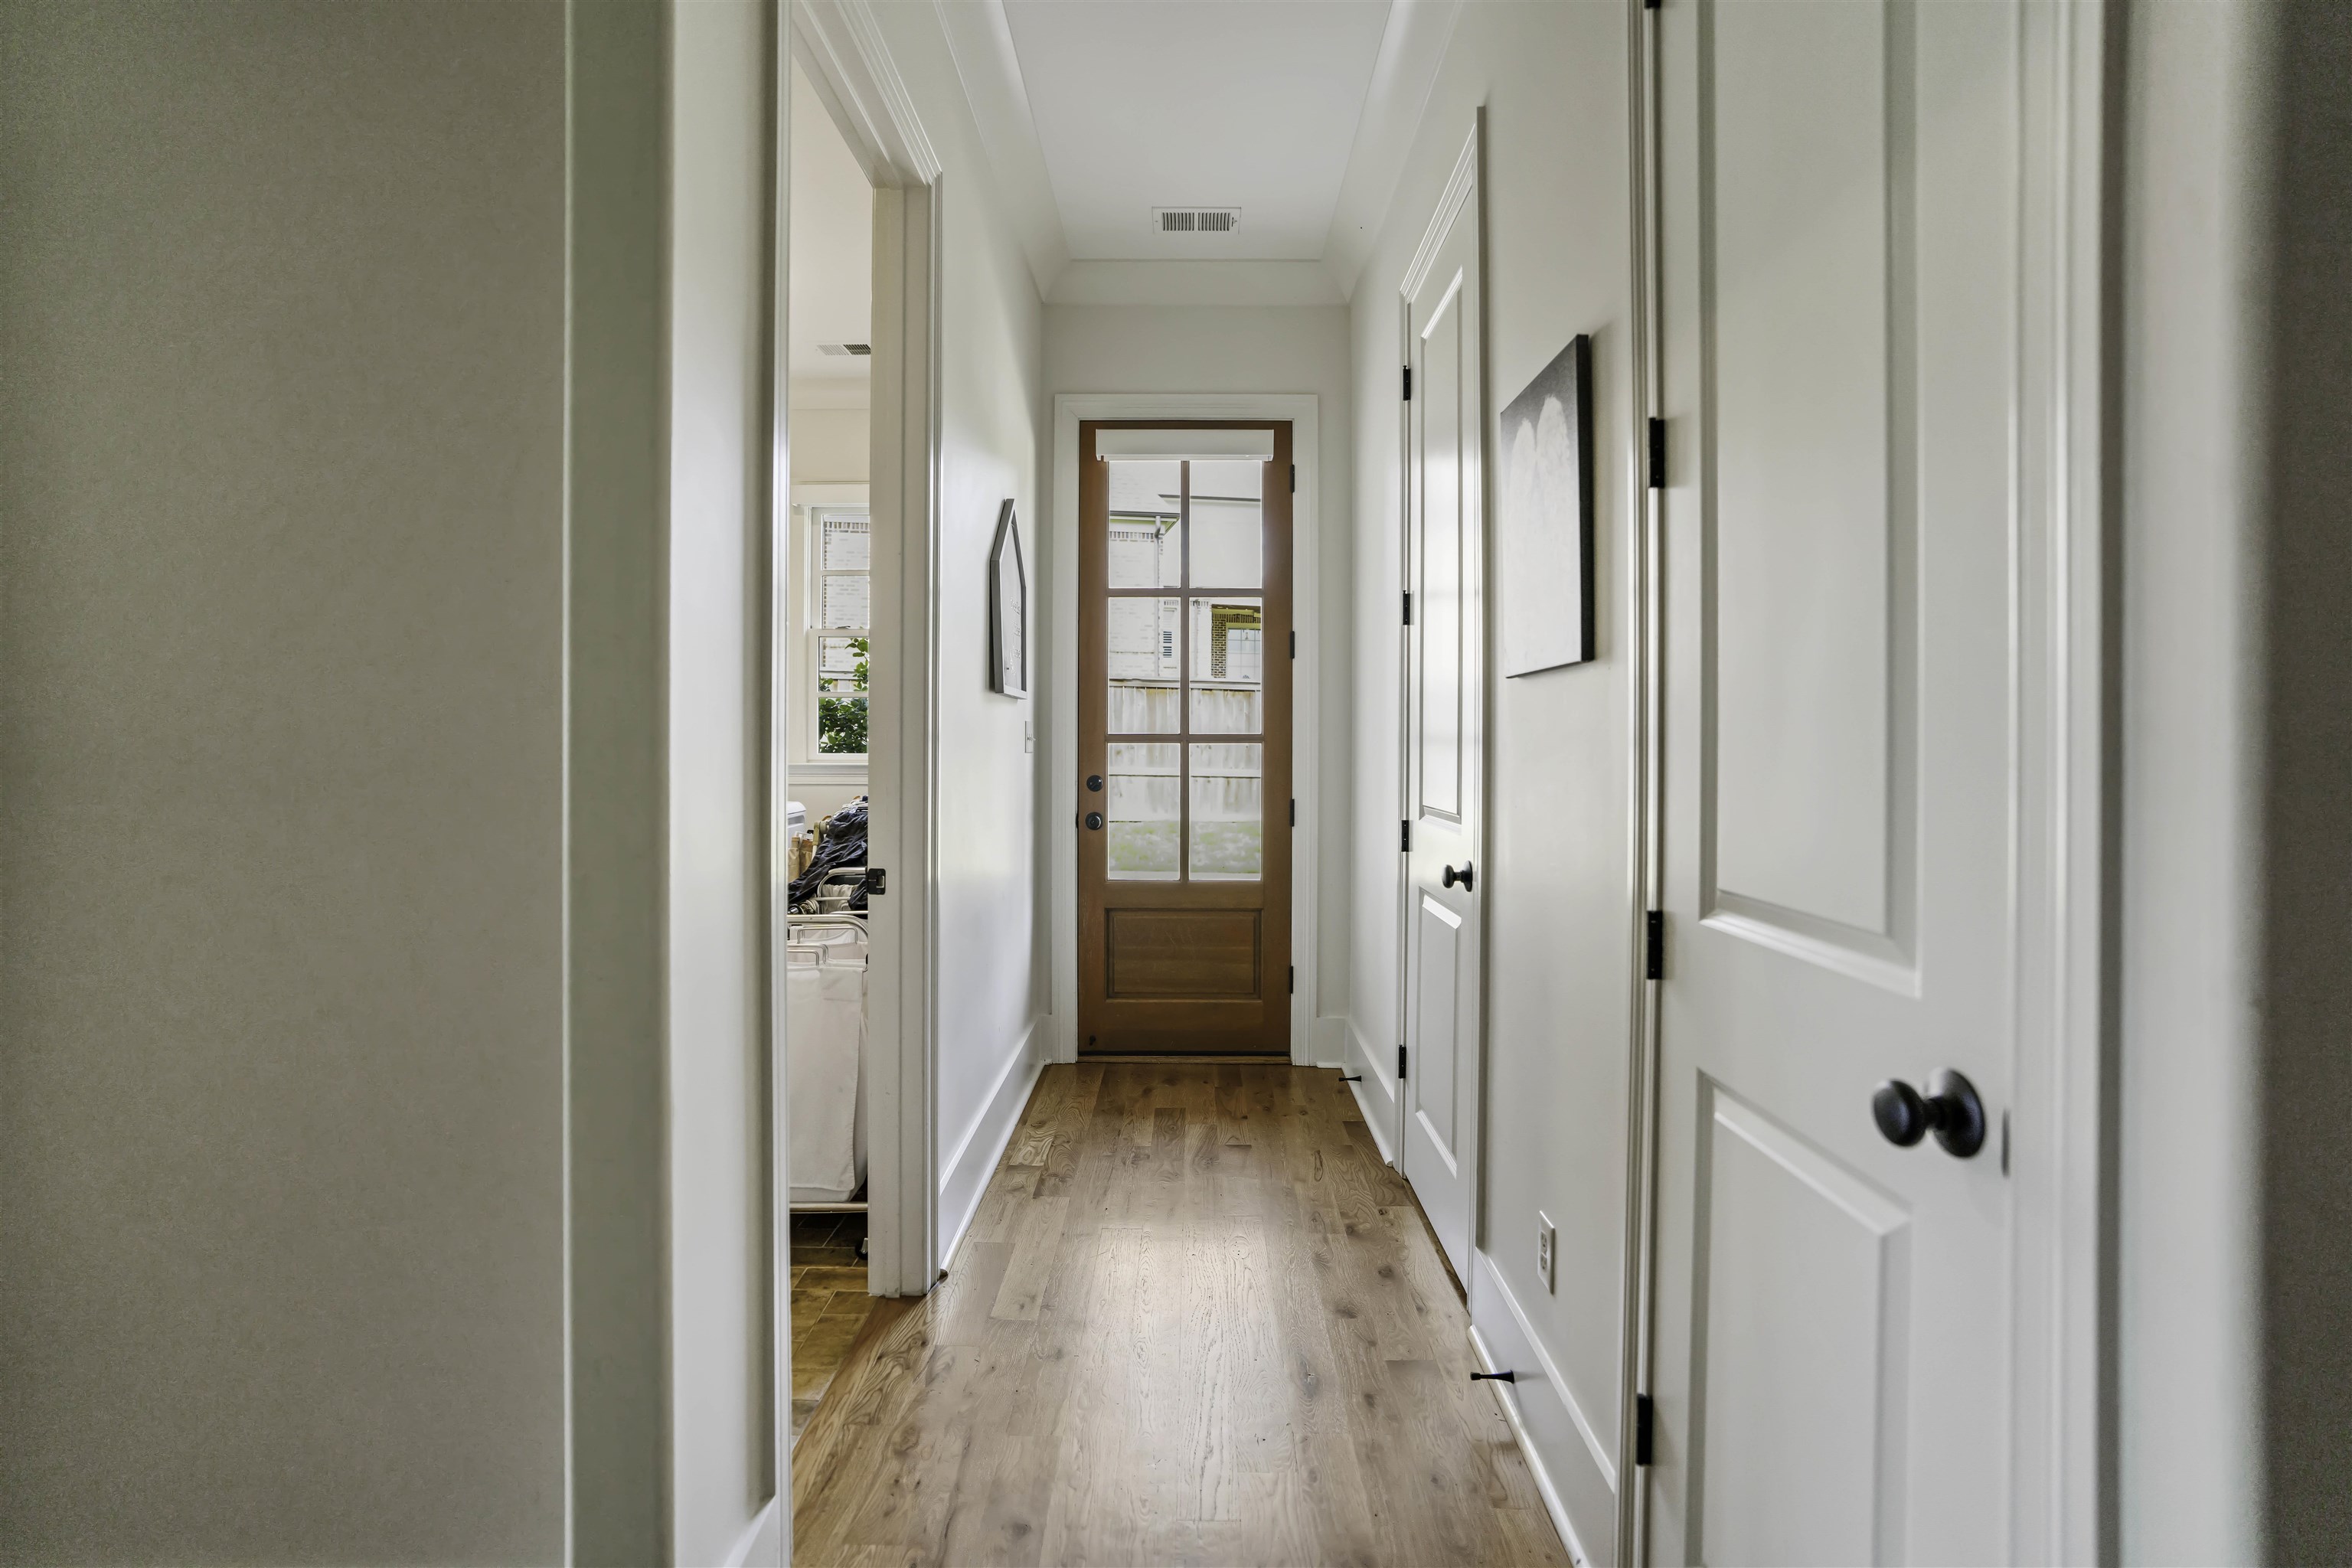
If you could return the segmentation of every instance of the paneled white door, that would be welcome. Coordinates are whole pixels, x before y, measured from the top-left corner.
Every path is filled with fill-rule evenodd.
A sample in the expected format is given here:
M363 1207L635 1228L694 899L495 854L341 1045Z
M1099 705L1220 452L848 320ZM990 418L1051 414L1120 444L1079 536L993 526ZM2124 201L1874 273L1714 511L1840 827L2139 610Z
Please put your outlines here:
M1480 1123L1481 911L1475 881L1483 814L1484 595L1479 209L1475 137L1449 186L1403 290L1407 350L1405 500L1406 670L1405 779L1407 851L1402 1078L1403 1169L1459 1278L1465 1279L1475 1229L1476 1156Z
M2009 1555L2012 1191L2005 1169L2015 1029L2018 683L2027 672L2016 591L2019 555L2034 548L2013 475L2012 422L2019 384L2020 6L1901 0L1666 0L1659 15L1663 392L1672 453L1664 507L1665 963L1662 1003L1651 1559L1744 1564L1991 1562ZM1965 1096L1931 1097L1944 1071L1969 1079L1983 1112L1982 1145L1963 1155Z

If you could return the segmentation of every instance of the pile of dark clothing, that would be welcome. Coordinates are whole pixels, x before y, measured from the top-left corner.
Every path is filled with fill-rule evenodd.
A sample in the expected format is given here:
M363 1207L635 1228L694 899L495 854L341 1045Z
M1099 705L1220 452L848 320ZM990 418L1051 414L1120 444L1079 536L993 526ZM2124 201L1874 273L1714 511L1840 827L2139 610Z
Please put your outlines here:
M867 859L868 803L863 795L838 809L826 821L808 870L790 884L789 907L793 912L808 912L818 889L831 873L840 869L865 868ZM847 902L850 910L861 912L866 909L867 891L862 879Z

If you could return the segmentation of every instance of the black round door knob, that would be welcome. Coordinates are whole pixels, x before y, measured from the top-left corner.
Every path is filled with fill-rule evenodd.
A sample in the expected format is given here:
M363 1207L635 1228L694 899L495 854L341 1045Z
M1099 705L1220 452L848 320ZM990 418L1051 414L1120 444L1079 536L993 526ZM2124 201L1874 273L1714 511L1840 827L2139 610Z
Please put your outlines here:
M1981 1100L1968 1078L1953 1069L1940 1069L1929 1077L1926 1097L1902 1079L1890 1079L1878 1086L1872 1098L1872 1112L1879 1131L1891 1142L1902 1147L1916 1145L1931 1131L1946 1152L1962 1160L1976 1155L1984 1144L1987 1123Z
M1474 890L1474 866L1466 861L1458 870L1449 864L1444 868L1441 879L1444 886L1450 889L1458 883L1465 891Z
M1105 819L1100 812L1091 812L1086 815L1085 825L1090 830L1099 830L1103 827Z
M1089 775L1087 781L1087 787L1091 792L1100 792L1103 787L1103 778L1099 775Z

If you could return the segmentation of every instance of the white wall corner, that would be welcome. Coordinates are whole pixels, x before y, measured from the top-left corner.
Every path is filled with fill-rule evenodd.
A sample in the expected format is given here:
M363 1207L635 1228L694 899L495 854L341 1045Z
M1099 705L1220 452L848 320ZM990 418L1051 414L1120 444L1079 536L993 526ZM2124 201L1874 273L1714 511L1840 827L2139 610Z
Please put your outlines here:
M1395 0L1381 46L1328 233L1323 258L1343 299L1349 299L1381 231L1463 7L1463 0Z
M943 1270L971 1223L986 1186L1008 1144L1043 1068L1046 1018L1033 1019L1016 1048L1009 1056L992 1089L957 1147L940 1164L940 1196L937 1211L940 1231L938 1256Z
M1485 1251L1474 1249L1468 1287L1473 1343L1485 1370L1514 1372L1512 1384L1489 1384L1504 1408L1555 1525L1581 1568L1599 1568L1614 1561L1613 1550L1597 1562L1585 1550L1584 1540L1613 1543L1617 1513L1618 1468L1492 1259ZM1579 1533L1576 1520L1596 1532L1588 1538Z

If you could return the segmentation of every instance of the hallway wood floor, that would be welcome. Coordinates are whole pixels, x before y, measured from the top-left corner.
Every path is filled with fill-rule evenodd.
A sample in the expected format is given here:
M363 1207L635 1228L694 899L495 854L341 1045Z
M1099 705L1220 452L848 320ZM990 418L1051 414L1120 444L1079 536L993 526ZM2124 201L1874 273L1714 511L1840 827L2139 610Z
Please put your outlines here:
M814 1564L1566 1564L1569 1561L1494 1396L1471 1382L1466 1310L1402 1180L1386 1167L1337 1073L1277 1066L1159 1063L1048 1066L945 1280L928 1299L879 1301L793 1455L794 1562Z

